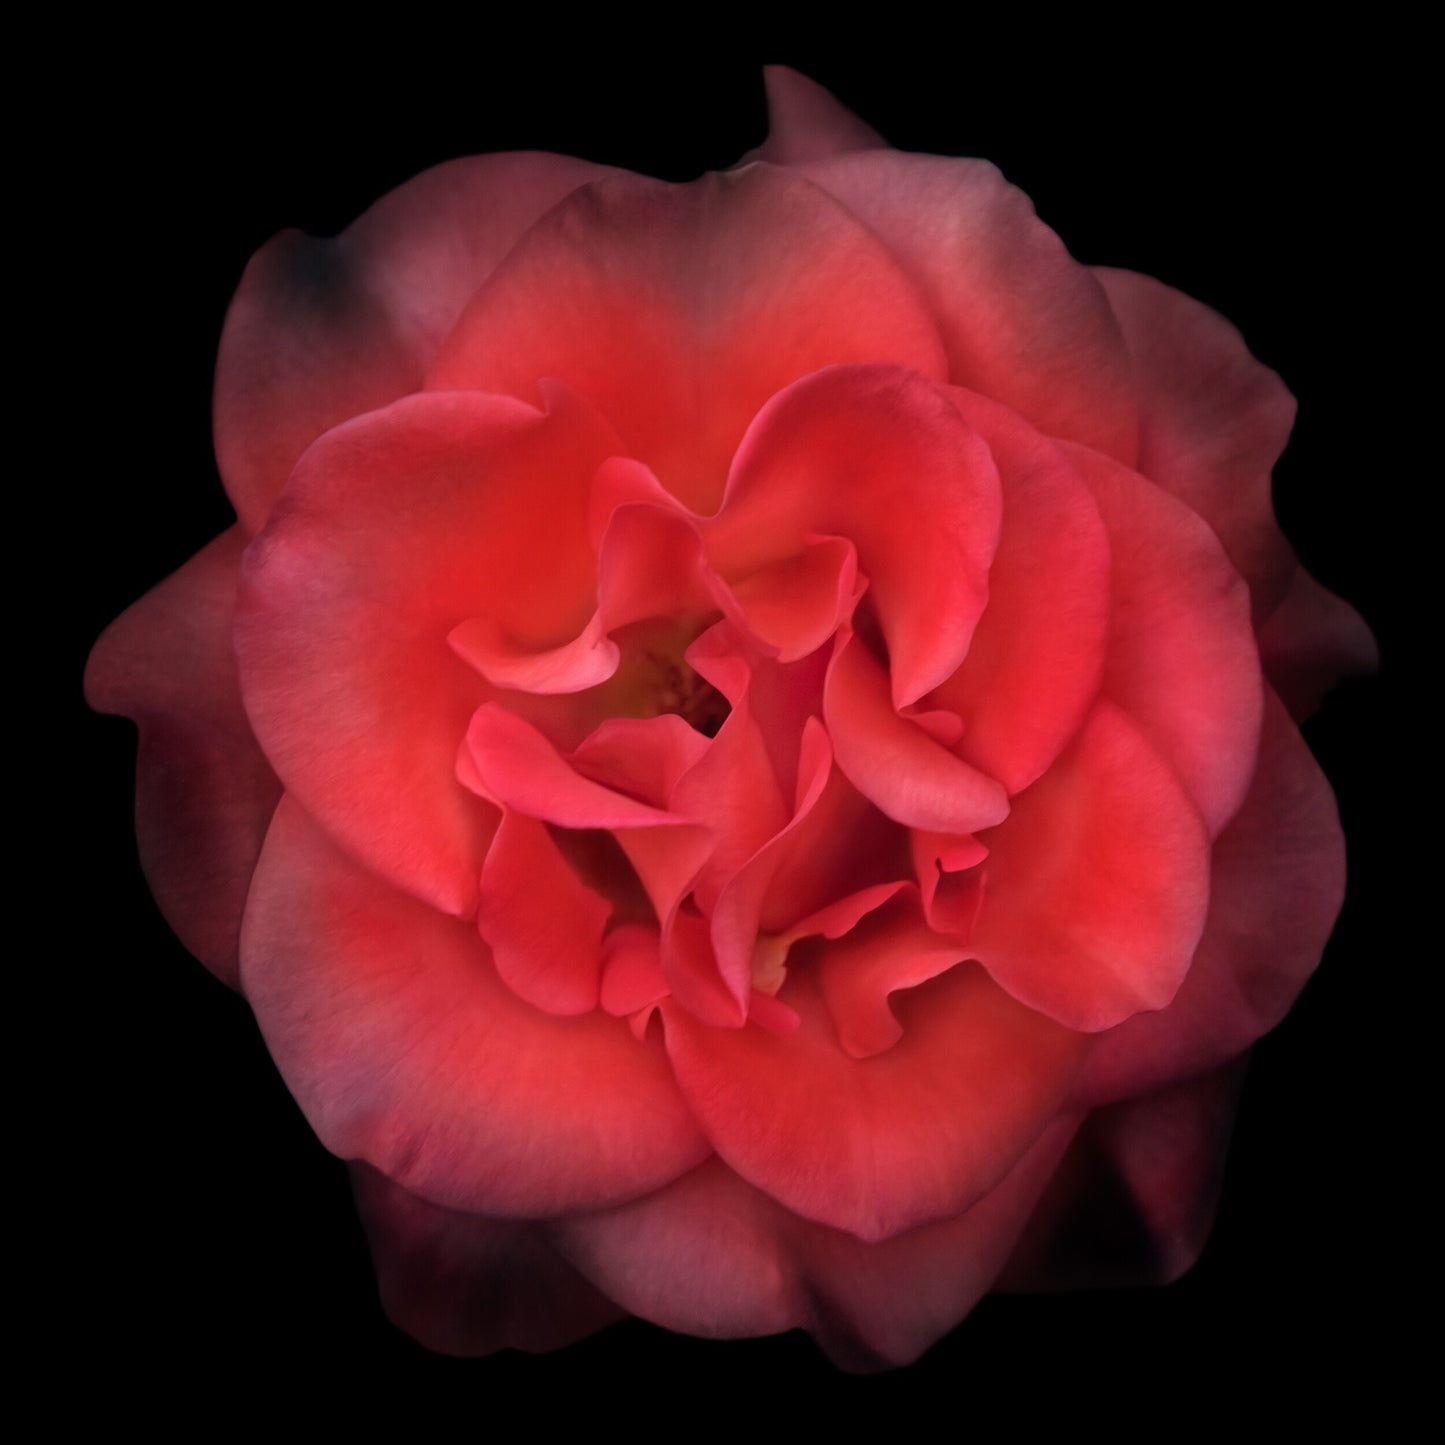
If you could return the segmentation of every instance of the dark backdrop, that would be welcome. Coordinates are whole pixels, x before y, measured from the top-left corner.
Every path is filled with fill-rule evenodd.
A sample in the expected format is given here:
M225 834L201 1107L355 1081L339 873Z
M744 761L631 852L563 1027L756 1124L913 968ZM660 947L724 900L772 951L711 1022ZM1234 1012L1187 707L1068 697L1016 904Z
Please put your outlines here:
M82 409L57 442L71 459L56 493L66 534L80 533L80 573L57 603L67 630L65 691L78 733L65 765L77 791L66 815L64 958L49 965L64 999L55 1016L84 1024L65 1071L76 1097L54 1131L62 1147L61 1244L45 1254L53 1346L130 1396L161 1403L199 1371L222 1398L265 1397L280 1375L312 1375L333 1402L404 1390L420 1402L529 1402L548 1419L581 1407L621 1422L670 1418L656 1391L664 1378L711 1418L752 1426L779 1398L786 1419L828 1404L886 1409L896 1429L922 1427L915 1408L949 1402L952 1433L995 1411L1170 1422L1259 1392L1273 1418L1345 1400L1387 1405L1394 1391L1393 1302L1414 1247L1401 1230L1398 1009L1381 978L1402 963L1387 931L1387 813L1403 780L1379 763L1393 727L1402 607L1391 542L1416 502L1390 413L1396 383L1380 357L1379 325L1396 257L1376 218L1393 184L1368 99L1339 80L1376 62L1340 37L1305 65L1286 41L1262 51L1220 34L1151 36L1140 53L1098 33L919 42L912 56L781 44L703 58L690 46L648 65L616 34L558 62L552 44L487 48L447 39L428 53L292 54L286 38L249 36L237 53L216 46L175 70L128 34L124 63L99 72L85 100L94 119L84 151L63 156L56 245L73 252L74 346L61 380ZM387 189L442 158L495 148L557 149L679 180L732 162L763 135L760 58L804 68L900 147L989 157L1026 190L1078 258L1153 273L1226 313L1301 399L1301 422L1278 476L1279 512L1308 564L1372 620L1386 651L1385 675L1338 692L1308 734L1339 792L1352 849L1352 893L1324 965L1291 1018L1259 1048L1245 1096L1216 1233L1197 1269L1168 1290L991 1300L913 1369L868 1381L837 1377L804 1337L711 1346L630 1324L557 1356L460 1362L430 1357L384 1322L341 1165L321 1150L272 1067L246 1009L182 952L149 902L131 842L132 728L82 712L76 681L87 646L106 622L229 521L209 450L209 376L224 309L249 254L281 226L333 233Z

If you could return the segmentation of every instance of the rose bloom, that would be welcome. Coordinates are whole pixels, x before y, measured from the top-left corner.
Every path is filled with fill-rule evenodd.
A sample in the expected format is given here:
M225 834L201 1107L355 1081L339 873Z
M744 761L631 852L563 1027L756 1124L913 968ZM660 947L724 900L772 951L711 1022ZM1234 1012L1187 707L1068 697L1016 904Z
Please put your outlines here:
M187 946L249 1000L288 1087L352 1176L388 1313L427 1345L457 1354L560 1346L627 1313L708 1337L808 1329L837 1363L863 1369L911 1361L995 1286L1045 1289L1109 1276L1078 1244L1108 1182L1155 1277L1181 1274L1204 1244L1245 1050L1284 1015L1318 958L1343 894L1343 850L1331 796L1295 729L1331 683L1374 657L1364 625L1301 570L1272 519L1268 476L1293 420L1289 395L1216 314L1146 277L1081 268L989 165L896 153L806 79L771 73L771 137L746 165L678 188L551 155L481 157L440 166L388 195L334 243L283 234L252 261L227 321L216 378L216 451L238 522L106 633L86 675L91 702L141 724L137 832L155 896Z

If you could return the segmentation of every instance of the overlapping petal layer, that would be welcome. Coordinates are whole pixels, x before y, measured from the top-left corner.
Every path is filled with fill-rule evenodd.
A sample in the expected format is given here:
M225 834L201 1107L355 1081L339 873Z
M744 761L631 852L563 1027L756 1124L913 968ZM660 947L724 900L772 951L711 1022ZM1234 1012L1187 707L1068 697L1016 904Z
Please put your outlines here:
M1208 1225L1241 1053L1282 1015L1317 959L1342 893L1342 847L1331 797L1291 721L1374 652L1364 623L1302 571L1273 519L1268 474L1288 432L1293 402L1221 318L1152 280L1077 265L1020 194L983 162L895 154L810 81L771 71L772 137L745 165L677 188L550 156L453 161L400 188L333 242L281 235L252 262L228 320L217 374L216 451L241 523L120 620L95 649L87 695L142 724L137 830L156 895L186 942L249 997L280 1069L325 1144L350 1160L388 1311L436 1349L554 1348L627 1310L709 1336L807 1328L850 1369L911 1360L993 1285L1081 1281L1119 1239L1089 1232L1101 1199L1121 1202L1129 1237L1115 1274L1170 1277L1189 1264Z

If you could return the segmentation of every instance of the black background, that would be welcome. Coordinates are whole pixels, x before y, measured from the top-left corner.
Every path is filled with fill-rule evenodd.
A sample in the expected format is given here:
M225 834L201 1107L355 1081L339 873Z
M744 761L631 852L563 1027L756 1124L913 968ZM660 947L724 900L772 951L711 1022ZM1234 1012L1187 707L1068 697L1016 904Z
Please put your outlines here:
M65 1102L45 1131L62 1159L43 1212L62 1226L43 1253L46 1346L119 1397L159 1409L200 1376L226 1399L265 1398L281 1377L309 1377L333 1404L403 1391L430 1411L446 1402L541 1402L547 1419L598 1407L619 1423L669 1419L657 1389L681 1385L711 1418L751 1425L785 1384L784 1413L882 1407L898 1425L946 1402L952 1431L1000 1410L1025 1423L1077 1417L1167 1423L1213 1410L1284 1420L1349 1403L1389 1413L1402 1388L1397 1305L1418 1250L1405 1217L1412 1192L1398 976L1423 964L1392 926L1393 830L1405 779L1394 733L1405 615L1396 538L1410 524L1418 487L1402 442L1386 317L1405 305L1395 236L1410 220L1395 123L1379 112L1378 53L1352 36L1275 41L1205 33L1150 37L970 35L967 44L929 39L892 56L861 39L850 55L790 44L676 49L645 63L625 35L486 46L452 37L369 53L296 52L288 36L215 47L176 69L155 59L144 36L117 37L125 58L80 88L92 119L85 147L58 158L53 245L68 260L56 371L64 395L55 534L79 543L78 572L49 605L64 627L65 750L58 952L47 957ZM1278 510L1306 563L1372 621L1385 653L1384 673L1336 692L1307 734L1337 788L1351 848L1351 896L1324 965L1289 1020L1256 1051L1215 1236L1195 1271L1167 1290L990 1300L914 1368L871 1380L837 1376L804 1337L708 1345L631 1323L558 1355L455 1362L426 1355L382 1318L342 1166L321 1150L271 1065L246 1008L186 955L159 919L139 874L131 836L132 728L84 713L77 682L86 650L105 623L230 521L209 451L209 381L223 312L249 254L284 225L330 234L418 169L457 154L509 148L560 150L678 180L731 163L764 134L761 59L805 69L901 148L987 156L1023 187L1080 260L1136 267L1201 298L1231 318L1301 400L1301 422L1277 478Z

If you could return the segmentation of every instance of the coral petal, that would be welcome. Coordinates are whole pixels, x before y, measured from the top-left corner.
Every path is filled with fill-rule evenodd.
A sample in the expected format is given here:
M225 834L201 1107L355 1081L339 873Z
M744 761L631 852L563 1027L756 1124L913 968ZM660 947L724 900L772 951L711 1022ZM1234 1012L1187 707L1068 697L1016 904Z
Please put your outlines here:
M659 1049L638 1046L624 1022L599 1013L561 1019L522 1002L501 982L474 925L442 914L358 868L288 796L277 811L253 883L242 935L242 982L277 1066L324 1144L343 1158L364 1160L410 1192L452 1209L518 1218L542 1216L619 1201L655 1189L700 1162L707 1152Z

